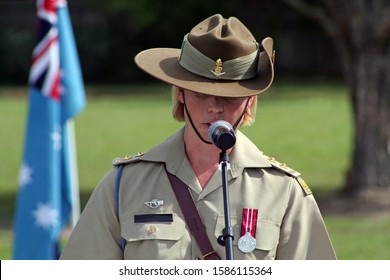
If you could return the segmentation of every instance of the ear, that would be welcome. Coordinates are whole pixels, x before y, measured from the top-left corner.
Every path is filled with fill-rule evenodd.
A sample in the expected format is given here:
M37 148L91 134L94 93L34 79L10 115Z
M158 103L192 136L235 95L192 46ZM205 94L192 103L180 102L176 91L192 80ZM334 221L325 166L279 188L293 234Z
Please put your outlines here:
M181 103L184 103L184 89L180 87L176 87L177 91L178 99Z
M248 106L247 104L247 109L250 109L252 105L253 101L254 103L255 96L250 96L249 99Z

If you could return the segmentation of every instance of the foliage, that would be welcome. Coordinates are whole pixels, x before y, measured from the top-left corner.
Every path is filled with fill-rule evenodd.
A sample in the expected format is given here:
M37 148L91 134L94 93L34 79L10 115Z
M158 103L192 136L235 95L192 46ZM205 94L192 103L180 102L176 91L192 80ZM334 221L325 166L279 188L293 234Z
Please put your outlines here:
M193 26L201 20L215 13L220 13L228 17L238 11L234 8L240 5L238 0L228 0L224 1L222 6L219 2L213 1L167 1L145 0L138 0L128 1L124 0L102 1L89 1L97 9L106 12L109 18L122 18L121 22L122 26L118 26L118 28L129 28L134 32L138 34L143 34L142 39L153 43L154 46L168 47L180 47L183 35L190 31Z
M337 73L337 65L330 45L320 28L295 12L280 1L226 0L222 2L205 0L171 1L149 0L115 0L111 1L95 0L68 1L69 8L85 81L96 83L125 83L149 79L133 62L134 56L140 51L147 48L160 47L180 48L183 37L195 24L213 14L220 13L225 17L235 16L245 23L259 41L266 36L274 37L277 55L276 66L279 75L320 75ZM5 0L0 3L0 32L2 60L0 67L0 82L27 84L32 52L36 38L36 13L34 1L21 1Z

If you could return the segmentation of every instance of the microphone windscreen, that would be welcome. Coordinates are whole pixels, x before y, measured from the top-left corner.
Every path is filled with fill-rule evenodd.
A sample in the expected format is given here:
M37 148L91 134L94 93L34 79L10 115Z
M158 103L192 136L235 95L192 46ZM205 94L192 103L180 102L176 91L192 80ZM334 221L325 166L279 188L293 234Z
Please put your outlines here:
M232 125L228 122L223 120L219 120L211 124L208 131L208 135L209 139L214 145L223 150L226 150L230 148L235 144L236 140L236 139Z

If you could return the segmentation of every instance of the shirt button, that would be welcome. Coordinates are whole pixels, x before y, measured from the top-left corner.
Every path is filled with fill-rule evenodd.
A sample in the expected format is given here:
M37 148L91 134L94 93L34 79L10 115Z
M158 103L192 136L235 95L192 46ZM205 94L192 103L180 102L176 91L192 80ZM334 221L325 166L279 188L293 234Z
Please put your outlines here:
M156 232L157 230L155 226L150 226L147 231L149 234L152 234Z

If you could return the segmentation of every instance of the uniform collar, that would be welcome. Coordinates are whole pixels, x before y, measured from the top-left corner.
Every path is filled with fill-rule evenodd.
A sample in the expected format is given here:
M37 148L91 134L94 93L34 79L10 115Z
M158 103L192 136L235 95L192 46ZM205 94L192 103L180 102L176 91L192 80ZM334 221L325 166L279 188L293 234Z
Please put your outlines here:
M184 132L184 127L178 131L165 140L148 151L143 155L141 159L147 161L160 162L165 163L167 170L172 174L176 175L178 170L183 163L186 157L184 146L183 136Z
M260 151L254 143L247 138L244 134L237 130L236 136L237 140L233 150L229 157L230 162L230 166L233 177L237 177L243 172L244 168L262 168L271 167L267 157Z
M183 128L150 150L141 157L141 160L160 162L165 163L168 171L176 176L178 173L184 169L180 168L189 164L185 151L183 138L184 130L184 126ZM271 167L271 166L266 156L257 148L255 144L248 139L244 134L239 131L236 134L237 141L232 152L229 156L231 172L233 177L239 176L242 172L244 168L260 168Z

